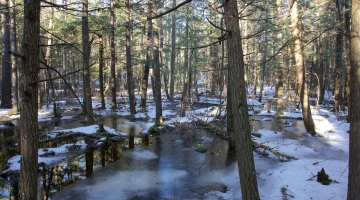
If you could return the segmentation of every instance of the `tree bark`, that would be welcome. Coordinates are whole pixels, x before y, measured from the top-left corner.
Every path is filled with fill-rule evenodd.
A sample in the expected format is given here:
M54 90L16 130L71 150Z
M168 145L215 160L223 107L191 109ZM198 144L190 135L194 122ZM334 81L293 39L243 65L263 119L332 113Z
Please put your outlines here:
M174 102L174 84L175 64L176 52L175 48L176 44L176 13L174 10L172 13L172 21L171 40L171 52L170 77L170 102ZM176 0L173 0L173 7L176 6Z
M104 109L105 109L105 105L104 88L104 74L103 76L104 61L103 57L104 51L103 38L103 34L102 32L99 36L99 82L100 92L101 108Z
M149 20L148 22L147 41L146 57L143 74L142 83L142 90L141 103L142 111L144 111L146 110L147 92L148 84L149 72L151 60L151 49L152 31L152 20ZM149 13L151 16L151 8L149 4L148 9L149 9Z
M82 40L83 60L83 64L84 68L83 73L83 84L84 94L83 98L84 106L83 115L87 116L88 124L92 124L94 123L93 116L92 99L90 81L90 66L89 62L90 58L90 50L91 48L89 40L89 32L88 11L88 0L82 0L82 5L83 3L82 10Z
M353 0L352 3L351 26L351 52L350 56L351 62L351 72L350 97L351 103L350 132L350 136L349 143L350 141L349 154L349 165L348 184L348 188L347 199L350 200L360 199L360 189L359 191L360 183L360 156L360 136L359 132L360 128L360 86L360 47L360 0Z
M277 105L276 112L275 116L278 117L284 114L283 107L284 87L284 60L283 51L280 51L278 55L277 69L276 84L276 89ZM283 1L281 0L277 0L277 13L280 14L282 13L282 7ZM277 43L281 43L283 41L282 32L283 31L279 31L277 35L276 41Z
M130 108L130 114L132 115L136 113L135 104L135 97L133 85L133 69L132 64L131 45L131 20L130 5L130 1L128 0L126 2L125 10L126 16L126 29L125 33L126 37L126 57L127 77L127 83L128 93Z
M115 64L116 60L115 53L115 28L116 16L114 12L114 6L115 0L110 0L110 21L111 25L110 32L110 49L111 61L110 66L111 70L110 75L110 81L111 95L112 99L111 106L112 109L116 109L117 108L116 97L116 69Z
M350 121L349 117L351 116L351 104L350 97L351 93L350 93L351 73L351 59L350 61L351 54L350 35L350 26L351 20L350 22L351 16L350 8L351 6L351 1L349 0L345 0L345 13L344 17L345 23L345 42L346 62L346 80L344 100L347 101L348 113L348 119L346 120Z
M11 50L10 29L10 23L9 4L9 0L2 0L3 11L2 12L2 82L1 87L2 85L1 92L1 108L12 108L12 74L11 57L9 51Z
M155 97L156 109L155 124L158 125L162 124L163 121L162 116L162 111L161 90L161 76L160 71L159 50L159 29L157 23L157 19L153 19L153 50L154 70L154 80L155 78L154 87L154 93ZM151 13L152 17L156 16L157 10L156 0L150 0L151 8Z
M305 128L307 132L312 134L312 135L316 134L314 121L313 121L309 102L307 82L302 49L302 44L300 36L300 31L298 23L299 22L298 11L298 4L296 0L295 0L292 7L291 8L291 18L293 33L294 46L295 58L297 70L298 88L300 95L300 101L302 110L302 114Z
M241 37L239 23L238 12L236 0L228 0L224 2L224 16L226 28L231 33L227 33L228 60L229 74L229 82L231 85L230 90L231 96L232 110L235 140L235 149L236 147L238 166L239 170L242 199L248 199L255 200L260 199L258 191L257 181L252 148L251 131L248 113L248 109L246 97L245 78L244 64L243 57Z
M38 142L39 138L38 133L38 103L37 105L38 89L39 57L40 23L40 0L24 0L24 27L22 49L22 53L24 56L19 70L20 90L19 90L21 101L20 107L21 113L19 126L20 124L21 162L20 178L19 187L19 199L24 200L37 199L38 167Z
M12 77L13 85L12 83L13 93L13 97L12 114L18 114L19 110L19 103L18 84L18 63L19 65L18 59L16 56L12 56L12 65L13 67L12 72ZM15 51L16 52L18 51L16 29L17 31L16 24L16 14L15 5L14 1L10 1L10 6L12 9L11 28L11 49Z

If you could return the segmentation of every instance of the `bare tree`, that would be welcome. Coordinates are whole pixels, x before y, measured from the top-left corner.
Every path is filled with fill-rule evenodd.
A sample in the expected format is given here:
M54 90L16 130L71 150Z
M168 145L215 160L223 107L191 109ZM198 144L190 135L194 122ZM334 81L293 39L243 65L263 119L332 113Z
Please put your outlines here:
M1 3L3 7L4 5L2 12L2 68L1 101L1 107L4 108L11 108L12 106L12 79L11 81L12 76L11 57L9 52L11 47L10 32L10 27L9 0L2 0Z

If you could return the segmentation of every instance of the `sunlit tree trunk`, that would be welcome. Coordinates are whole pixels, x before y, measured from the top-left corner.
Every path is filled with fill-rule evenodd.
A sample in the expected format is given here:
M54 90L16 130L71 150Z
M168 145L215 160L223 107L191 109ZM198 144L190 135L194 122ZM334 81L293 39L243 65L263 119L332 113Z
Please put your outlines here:
M347 101L348 111L348 119L346 120L350 121L349 116L351 116L351 104L350 97L351 93L350 93L351 73L351 63L350 59L351 55L350 34L351 12L350 10L351 4L351 0L345 0L345 13L344 17L345 23L345 42L346 62L346 87L345 91L344 100Z
M13 93L13 97L12 114L18 114L19 110L19 103L18 84L18 63L19 65L18 59L16 56L12 56L12 66L13 68L12 73L12 77L13 85L12 83ZM15 5L14 1L10 0L10 6L12 11L11 24L11 49L15 51L16 52L18 51L16 29L17 31L16 24L16 14Z
M155 97L156 109L155 124L160 125L158 124L162 124L163 121L162 116L162 111L161 90L161 76L160 71L159 50L159 29L157 24L157 20L156 18L152 20L153 22L153 50L154 70L154 80L155 78L154 87L154 93ZM156 16L157 10L156 0L150 0L152 15L152 16Z
M22 54L23 54L21 66L19 70L19 78L20 82L19 87L19 91L21 100L20 107L21 112L20 119L20 143L21 159L20 164L21 168L20 172L19 191L19 199L24 200L37 199L38 167L38 142L39 138L38 131L38 106L37 102L38 92L39 55L40 33L40 0L24 0L24 27L22 45Z
M305 128L307 132L312 134L313 136L316 132L315 131L315 125L312 116L310 108L307 83L306 74L304 63L302 48L302 45L300 35L299 23L298 10L298 5L297 1L294 1L293 5L291 8L291 18L293 35L295 60L297 69L298 88L300 95L300 101L302 110L302 114Z
M351 91L350 99L351 103L350 130L350 137L349 141L350 145L349 150L349 162L348 187L347 200L353 200L360 199L360 175L360 136L359 132L360 128L360 86L360 47L360 0L352 0L351 29L351 52L350 56L351 62L351 82L350 87Z
M278 55L277 69L276 84L277 82L276 89L277 105L275 117L276 116L278 117L284 114L283 107L284 87L284 82L283 84L284 79L283 74L284 66L284 62L283 51L280 51ZM281 0L277 0L277 9L278 9L277 13L280 14L282 13L282 9L283 1ZM283 41L282 32L280 29L278 33L276 39L277 43L281 43Z
M235 145L240 178L240 182L242 195L242 199L247 200L256 200L260 199L258 191L256 172L254 162L252 147L250 121L249 123L248 109L246 97L245 78L244 64L243 57L241 37L238 16L238 12L236 0L228 0L224 2L224 17L226 28L229 32L227 35L228 59L229 81L231 97L232 109L233 121L235 140Z

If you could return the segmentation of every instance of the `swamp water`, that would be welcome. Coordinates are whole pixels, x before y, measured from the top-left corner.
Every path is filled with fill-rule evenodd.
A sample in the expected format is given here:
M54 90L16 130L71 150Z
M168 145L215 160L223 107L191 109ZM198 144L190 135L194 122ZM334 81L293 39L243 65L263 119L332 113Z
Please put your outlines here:
M224 193L231 188L219 179L229 176L237 176L237 167L235 153L229 150L226 141L203 129L194 125L184 124L170 131L156 135L140 135L133 138L127 138L119 144L112 144L105 148L89 150L68 155L66 160L56 165L39 167L39 200L47 196L53 199L186 199L205 199L204 195L210 192L214 193L219 192ZM312 137L302 137L305 131L301 120L287 119L277 120L271 117L257 116L251 116L252 125L254 130L265 129L280 132L284 137L301 141L304 145L312 147L331 160L335 155L337 159L342 159L341 156L336 156L327 143ZM256 170L260 172L276 166L280 160L262 158L256 160ZM3 181L1 193L7 200L11 194L17 194L12 186L14 181L10 180L11 177ZM130 124L128 120L115 118L104 120L104 124L119 130L120 123ZM204 153L200 153L194 150L194 145L199 144L206 146L208 150ZM122 131L127 132L130 126L125 126ZM65 128L72 128L68 122ZM140 131L138 126L132 130ZM288 122L292 126L286 126Z

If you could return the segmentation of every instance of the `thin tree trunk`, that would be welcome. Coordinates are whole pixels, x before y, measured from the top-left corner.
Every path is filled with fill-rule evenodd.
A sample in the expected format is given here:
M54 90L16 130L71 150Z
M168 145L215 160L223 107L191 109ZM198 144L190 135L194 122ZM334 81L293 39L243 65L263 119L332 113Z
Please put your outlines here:
M99 82L100 92L101 108L104 109L105 109L105 105L104 88L104 77L103 72L104 62L103 57L104 51L103 38L103 34L102 32L99 36Z
M345 0L345 17L344 15L345 21L345 38L346 66L346 87L345 91L344 100L347 101L348 111L348 117L347 121L350 121L349 117L351 116L351 104L350 97L351 93L350 93L351 73L351 64L350 60L351 54L350 35L350 26L351 20L350 22L351 15L350 11L351 1L349 0Z
M348 188L347 199L350 200L360 199L360 192L359 188L360 184L360 147L360 136L359 132L360 128L360 86L359 88L360 82L360 33L360 0L353 0L352 3L351 28L351 52L350 56L351 62L351 82L350 86L351 92L350 99L351 103L350 132L350 137L349 141L350 145L349 150L349 165L348 184Z
M242 199L250 200L256 200L260 199L258 189L257 180L252 148L251 131L248 113L248 109L246 97L245 76L243 56L240 29L239 25L238 12L236 0L228 0L224 2L224 16L226 28L231 34L227 34L228 59L229 75L230 90L228 94L231 93L232 112L235 138L236 143L235 144L237 155L238 166L239 170Z
M284 87L284 74L284 58L282 50L278 55L277 73L276 80L276 87L277 107L275 116L279 117L280 116L284 114L283 107ZM282 11L283 0L277 0L277 9L278 7L277 13L281 15ZM280 30L277 35L276 42L278 43L282 43L283 40L282 33Z
M1 87L2 85L1 92L1 108L12 108L12 76L11 57L9 52L11 49L10 23L9 4L9 0L2 0L2 20L2 82Z
M88 124L94 124L93 115L92 100L90 84L90 66L89 62L90 58L90 50L91 48L89 40L89 32L88 11L88 0L82 0L82 5L83 3L82 10L82 36L83 64L84 68L83 73L83 83L84 95L83 99L84 105L85 110L83 110L83 115L87 116Z
M176 13L174 10L172 13L172 21L171 40L171 49L170 74L170 102L174 102L174 81L175 67L176 49L175 51L176 41L176 26L175 28L176 22ZM173 6L176 6L176 0L173 0Z
M157 125L162 124L163 121L162 116L162 111L161 90L161 76L160 71L159 50L159 30L157 22L157 18L153 19L152 18L153 24L153 50L154 70L154 80L155 78L154 87L154 93L155 97L156 109L155 124ZM156 1L154 0L150 0L152 15L152 16L156 16L157 10Z
M343 54L343 33L342 26L339 25L336 29L335 50L335 88L334 101L335 99L334 106L334 112L338 113L339 111L343 110L343 95L344 69L342 57L343 57L342 52ZM342 23L342 5L340 1L341 0L337 0L335 1L336 5L336 15L337 23L340 24Z
M111 25L110 32L110 49L111 61L110 66L111 70L110 75L110 82L111 94L112 98L111 107L112 109L116 109L117 108L116 97L116 70L115 63L116 59L115 54L115 28L116 16L114 13L114 6L115 0L110 0L110 21Z
M19 61L18 63L18 58L14 56L12 56L12 64L13 68L12 72L12 77L13 85L12 83L13 89L13 101L12 114L18 114L19 110L19 103L18 84L18 67ZM15 51L16 52L18 52L17 44L17 40L16 29L17 31L16 24L16 15L15 4L13 0L10 0L10 6L12 9L11 28L12 29L11 36L11 49Z
M20 167L21 165L19 187L19 199L24 200L37 199L38 171L38 141L39 137L38 132L38 106L37 102L38 92L38 84L39 62L40 26L40 0L24 0L24 25L22 49L23 56L21 66L19 70L19 79L20 81L19 90L21 101L20 108L21 112L20 117L20 142L21 160Z
M135 97L133 85L133 69L132 64L131 45L131 20L130 5L130 1L128 0L126 2L125 12L126 14L126 32L125 30L126 38L126 56L127 76L127 83L128 93L130 108L130 114L132 115L136 113L135 104Z
M300 31L298 23L299 22L298 11L298 5L297 1L293 1L295 2L291 8L291 19L293 31L294 48L295 54L295 58L297 70L298 88L300 95L300 101L302 110L302 114L305 128L307 132L312 134L312 135L316 134L315 129L315 125L312 116L310 108L307 83L306 74L303 57L302 47L300 35Z
M151 49L152 31L152 20L149 20L148 22L147 41L146 58L145 62L143 75L142 82L142 90L141 103L142 111L144 111L146 110L147 92L148 84L149 72L151 60ZM150 5L148 6L149 12L151 14L151 9Z

